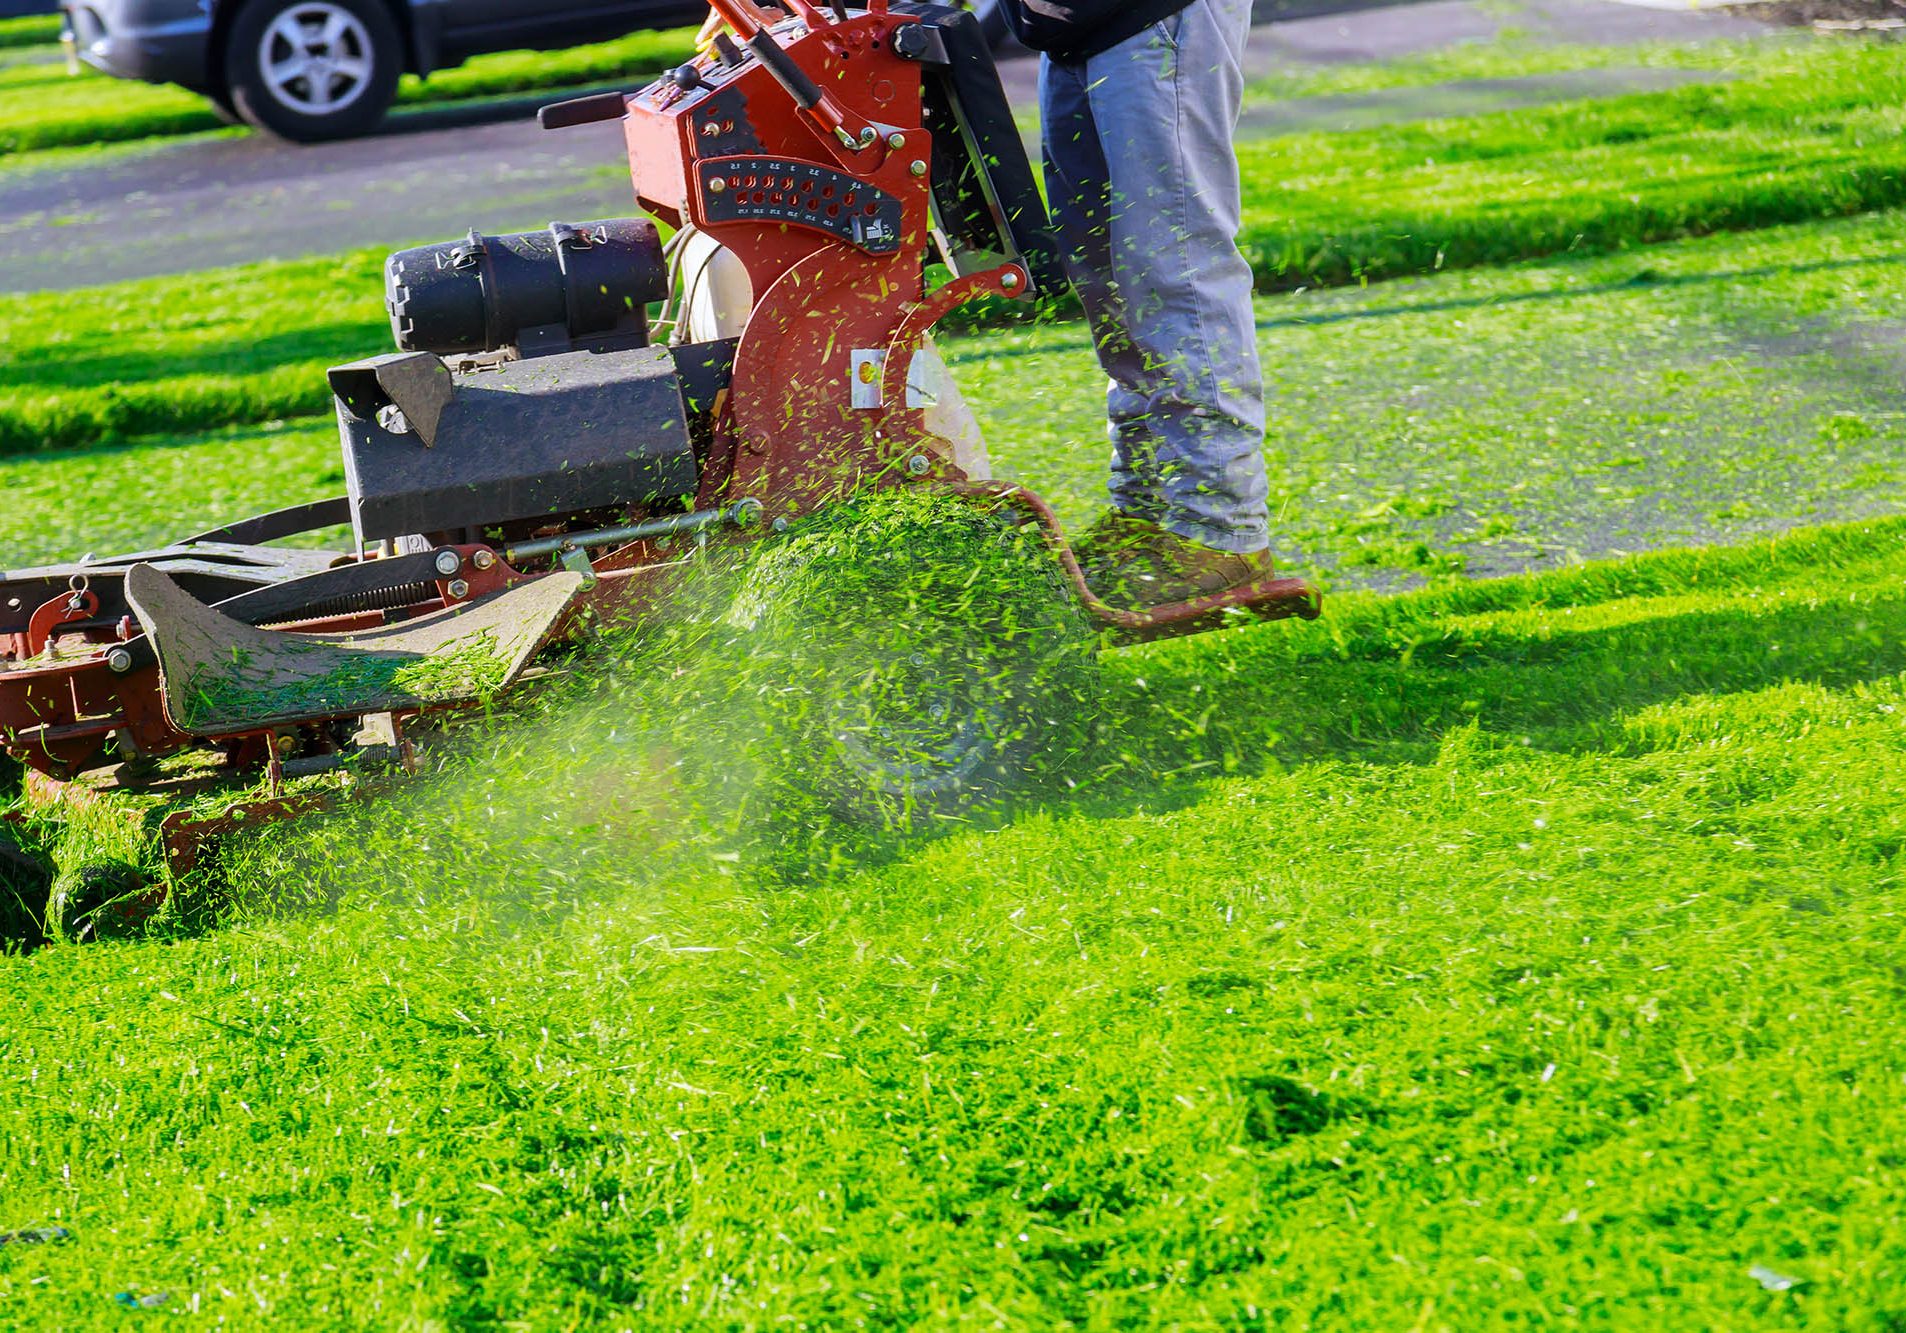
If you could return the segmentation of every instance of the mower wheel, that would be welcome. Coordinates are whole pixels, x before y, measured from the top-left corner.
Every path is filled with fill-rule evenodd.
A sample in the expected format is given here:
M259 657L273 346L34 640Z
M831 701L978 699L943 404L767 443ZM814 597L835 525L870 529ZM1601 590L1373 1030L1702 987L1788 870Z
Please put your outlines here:
M403 41L388 7L379 0L248 0L234 20L226 41L225 66L231 104L247 123L272 136L295 142L314 142L365 133L379 122L396 93L403 57Z
M133 937L153 912L147 898L149 886L142 872L130 865L114 860L89 861L59 875L53 885L48 912L48 925L56 925L67 938L77 941Z
M735 619L748 629L754 680L768 715L762 725L770 800L786 808L817 802L852 822L904 829L963 814L976 804L1026 788L1076 755L1095 694L1097 641L1038 533L954 496L890 492L842 503L806 522L788 539L763 548L737 601Z
M224 126L239 127L246 125L246 121L238 112L231 100L229 90L222 89L202 90L214 115Z
M0 831L0 953L29 950L46 942L45 921L53 876L50 866L14 841L10 834Z

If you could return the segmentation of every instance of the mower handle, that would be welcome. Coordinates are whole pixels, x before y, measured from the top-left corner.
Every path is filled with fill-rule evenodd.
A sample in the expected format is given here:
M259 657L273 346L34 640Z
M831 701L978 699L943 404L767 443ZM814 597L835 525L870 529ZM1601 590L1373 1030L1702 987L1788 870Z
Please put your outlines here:
M787 54L772 34L772 19L751 0L710 0L710 8L730 25L792 99L799 111L817 125L824 137L855 153L873 145L880 138L877 129L846 110L827 92L821 89ZM811 30L831 26L837 21L826 16L808 0L778 0L788 5ZM885 13L887 0L868 0L870 12Z

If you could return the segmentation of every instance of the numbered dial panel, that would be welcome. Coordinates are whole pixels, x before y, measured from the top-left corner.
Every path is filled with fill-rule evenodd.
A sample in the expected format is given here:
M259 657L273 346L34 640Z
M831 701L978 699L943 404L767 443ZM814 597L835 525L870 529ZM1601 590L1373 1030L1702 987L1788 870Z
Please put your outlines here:
M831 168L810 162L761 156L740 156L700 161L697 167L704 189L704 209L709 223L749 220L777 222L820 230L872 254L893 253L901 244L902 206L899 198Z

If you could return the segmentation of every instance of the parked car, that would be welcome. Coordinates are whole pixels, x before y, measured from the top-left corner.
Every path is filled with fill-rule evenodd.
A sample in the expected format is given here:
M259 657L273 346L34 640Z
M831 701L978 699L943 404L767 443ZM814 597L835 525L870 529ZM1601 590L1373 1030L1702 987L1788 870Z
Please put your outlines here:
M708 12L701 0L320 0L63 0L69 39L81 60L111 75L184 86L209 98L226 118L241 120L283 139L306 142L363 134L383 118L404 70L424 75L482 53L523 48L549 50L612 38L634 30L700 23Z

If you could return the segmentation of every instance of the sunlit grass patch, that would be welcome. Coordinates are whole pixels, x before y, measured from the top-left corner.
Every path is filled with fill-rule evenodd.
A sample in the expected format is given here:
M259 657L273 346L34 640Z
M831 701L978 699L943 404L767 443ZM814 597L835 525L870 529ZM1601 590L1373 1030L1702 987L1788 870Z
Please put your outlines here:
M400 1307L424 1320L669 1328L758 1322L1145 1326L1269 1321L1408 1326L1430 1302L1448 1327L1884 1327L1906 1256L1898 1099L1906 1010L1895 978L1905 791L1906 549L1897 523L1387 599L1350 598L1318 624L1268 626L1119 655L1103 715L1115 744L1098 781L1010 822L786 887L758 887L704 850L656 775L611 762L622 721L594 715L413 787L376 835L315 845L347 892L330 909L262 907L244 927L158 944L62 949L0 963L14 1018L0 1030L0 1179L21 1220L69 1227L71 1242L7 1257L0 1290L29 1323L84 1329L126 1317L99 1294L137 1283L185 1311L352 1328Z
M1772 527L1897 510L1906 404L1899 377L1899 310L1906 306L1906 219L1887 216L1712 238L1608 258L1572 260L1262 300L1259 350L1268 383L1273 544L1283 564L1347 582L1397 586L1459 566L1474 576L1695 541L1731 540ZM1102 381L1081 328L1062 325L946 342L946 353L1002 466L1052 498L1069 524L1085 522L1102 502Z
M1726 75L1775 71L1783 61L1796 66L1831 41L1854 47L1864 39L1854 36L1822 38L1814 34L1771 31L1762 37L1699 41L1651 41L1591 44L1534 40L1511 29L1493 39L1465 41L1383 60L1317 64L1285 68L1246 86L1244 101L1248 104L1297 98L1349 96L1472 81L1516 80L1583 71L1687 71Z

